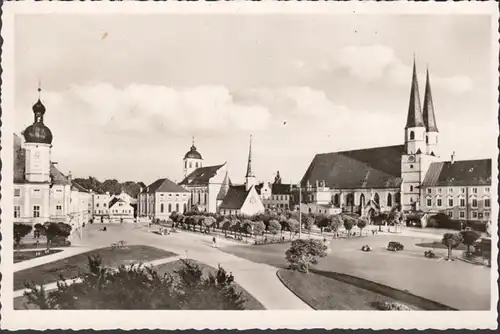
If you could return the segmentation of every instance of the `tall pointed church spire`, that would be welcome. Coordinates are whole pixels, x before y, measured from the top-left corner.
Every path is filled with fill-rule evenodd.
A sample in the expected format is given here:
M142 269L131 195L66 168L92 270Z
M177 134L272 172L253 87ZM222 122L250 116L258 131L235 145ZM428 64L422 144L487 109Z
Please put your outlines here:
M415 56L414 55L413 64L413 71L411 87L408 114L406 128L421 127L425 127L424 123L423 118L421 107L419 91L417 76L415 60Z
M248 158L247 171L246 176L247 178L251 177L255 177L252 170L252 135L250 135L249 155Z
M423 111L423 117L427 132L438 132L434 111L433 102L430 83L429 76L429 71L427 67L426 76L426 83L424 100Z

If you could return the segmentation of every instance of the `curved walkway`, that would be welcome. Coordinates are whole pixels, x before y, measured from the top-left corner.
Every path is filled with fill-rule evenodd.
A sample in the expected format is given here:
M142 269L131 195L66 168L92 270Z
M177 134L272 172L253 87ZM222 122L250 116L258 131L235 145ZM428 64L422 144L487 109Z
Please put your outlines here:
M75 248L89 250L107 246L122 239L129 245L146 245L177 253L182 258L190 258L216 268L220 265L233 274L238 284L259 301L268 310L313 310L309 306L296 296L281 283L276 274L277 268L266 264L257 263L223 252L216 248L212 247L211 236L181 232L163 236L158 235L136 225L122 224L114 226L107 225L108 231L104 232L98 231L100 224L95 224L85 230L84 238L77 243L83 247ZM218 243L223 247L234 242L219 239ZM26 268L34 266L26 264ZM60 258L53 258L50 262Z

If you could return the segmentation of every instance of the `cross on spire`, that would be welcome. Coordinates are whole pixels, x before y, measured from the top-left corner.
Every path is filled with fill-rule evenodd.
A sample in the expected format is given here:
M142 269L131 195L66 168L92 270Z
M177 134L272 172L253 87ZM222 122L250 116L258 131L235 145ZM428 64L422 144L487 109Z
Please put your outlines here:
M42 91L41 86L41 80L39 77L38 84L38 90L37 88L38 94L38 98L40 101L41 95L41 89Z

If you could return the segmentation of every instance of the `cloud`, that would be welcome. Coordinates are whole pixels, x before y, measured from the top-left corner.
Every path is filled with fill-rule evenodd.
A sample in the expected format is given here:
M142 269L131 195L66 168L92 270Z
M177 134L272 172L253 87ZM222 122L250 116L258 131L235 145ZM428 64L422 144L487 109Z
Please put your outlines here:
M355 46L351 45L342 47L337 56L335 68L346 68L351 75L365 82L372 82L376 80L386 78L392 83L404 85L409 85L411 78L412 68L411 64L404 64L395 54L394 50L388 46L378 45ZM448 91L455 94L461 94L472 90L473 86L472 80L468 76L459 75L444 77L437 75L431 71L431 81L432 87ZM421 83L424 85L425 71L421 69L418 74Z
M122 89L106 83L99 83L91 85L74 86L66 92L46 94L52 109L56 112L70 108L78 113L85 115L86 122L110 131L139 133L154 130L180 134L188 132L209 132L220 131L257 130L264 129L268 124L270 117L269 111L261 105L236 103L228 89L222 86L201 86L183 89L178 89L162 86L132 84Z

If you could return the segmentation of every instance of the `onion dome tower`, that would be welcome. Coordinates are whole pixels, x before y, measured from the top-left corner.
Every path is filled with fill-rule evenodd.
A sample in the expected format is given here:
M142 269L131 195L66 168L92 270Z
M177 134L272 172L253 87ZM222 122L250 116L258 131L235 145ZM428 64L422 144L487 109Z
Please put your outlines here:
M183 159L184 169L183 167L184 177L185 177L192 173L195 170L202 167L202 160L203 160L201 155L197 150L197 149L194 144L194 136L192 139L192 145L190 149L185 155Z
M38 91L39 95L38 100L32 107L34 115L34 122L24 130L23 134L25 141L26 158L25 167L25 177L28 182L50 182L50 159L53 136L51 131L44 123L44 116L46 109L40 98L41 89L39 86Z

